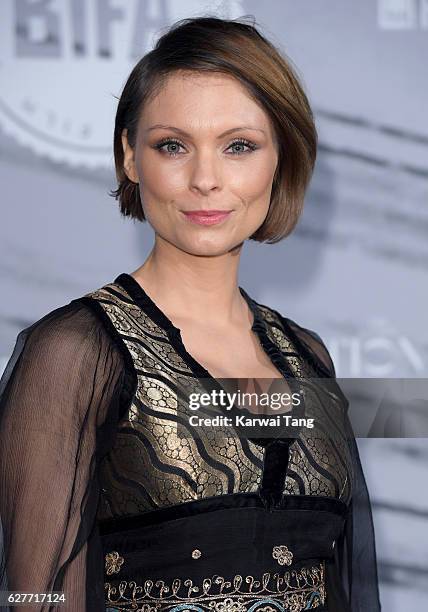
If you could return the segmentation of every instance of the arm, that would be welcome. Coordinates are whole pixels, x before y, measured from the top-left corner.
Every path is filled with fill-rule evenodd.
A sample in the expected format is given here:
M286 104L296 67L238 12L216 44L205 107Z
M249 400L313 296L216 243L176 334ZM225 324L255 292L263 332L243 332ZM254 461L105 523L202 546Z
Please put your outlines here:
M99 440L99 429L111 407L117 405L123 378L122 356L96 317L88 308L77 302L55 310L19 335L14 351L0 384L0 514L4 540L4 578L8 590L37 593L55 590L65 591L66 603L61 609L65 611L87 611L86 591L88 539L94 523L98 498L96 471L96 451ZM36 612L50 610L47 603L20 608Z
M351 455L353 471L352 496L343 535L335 548L335 564L327 564L327 591L329 595L329 611L334 612L380 612L381 608L379 594L375 537L370 499L360 459L357 443L347 413L349 402L338 385L337 389L340 393L343 403L347 439ZM329 376L336 379L336 373L333 361L327 348L321 338L316 332L300 326L290 319L285 319L289 326L302 344L312 360L318 362ZM343 610L343 588L350 605L347 610Z

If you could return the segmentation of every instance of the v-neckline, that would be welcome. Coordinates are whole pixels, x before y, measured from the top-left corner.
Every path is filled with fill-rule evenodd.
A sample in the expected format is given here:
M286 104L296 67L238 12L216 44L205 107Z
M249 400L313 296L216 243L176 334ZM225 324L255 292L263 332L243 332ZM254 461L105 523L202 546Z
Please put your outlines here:
M188 366L195 377L207 379L208 383L220 390L224 390L219 380L215 377L187 351L181 336L181 331L158 306L134 277L127 273L122 273L113 281L122 287L138 307L166 332L172 346ZM284 438L278 437L258 437L244 436L247 440L263 450L263 464L262 479L258 491L265 507L271 507L275 500L281 499L284 488L289 459L289 447L296 440L297 436ZM257 304L240 285L239 289L253 314L253 321L251 329L258 339L262 348L272 363L289 383L291 391L295 390L297 382L293 373L285 357L274 342L270 338L267 332L267 324ZM234 403L230 411L230 416L241 414L246 411L245 407L237 408ZM297 409L293 406L292 415L302 416L304 411L304 401Z
M185 347L180 330L161 309L148 294L140 283L131 275L127 273L122 273L113 281L122 286L141 309L157 324L166 332L173 346L197 377L210 379L218 382L217 378L208 371L201 363L197 361ZM246 301L253 315L251 330L256 336L262 348L272 363L285 379L294 378L294 376L281 352L267 334L267 325L256 303L240 285L239 290Z

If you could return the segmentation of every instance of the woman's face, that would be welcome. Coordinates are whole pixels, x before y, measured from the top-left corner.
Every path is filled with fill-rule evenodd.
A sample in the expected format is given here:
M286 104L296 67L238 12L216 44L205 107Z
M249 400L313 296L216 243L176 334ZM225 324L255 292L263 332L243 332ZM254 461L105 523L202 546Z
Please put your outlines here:
M139 121L135 151L128 146L125 129L122 138L125 155L124 165L128 178L140 184L140 194L146 219L161 238L190 254L212 256L224 254L239 245L260 227L268 212L273 179L278 159L278 151L274 132L267 114L248 94L240 83L229 75L181 72L170 75L161 91L145 105ZM204 224L204 218L190 216L185 213L203 210L231 211L220 222Z

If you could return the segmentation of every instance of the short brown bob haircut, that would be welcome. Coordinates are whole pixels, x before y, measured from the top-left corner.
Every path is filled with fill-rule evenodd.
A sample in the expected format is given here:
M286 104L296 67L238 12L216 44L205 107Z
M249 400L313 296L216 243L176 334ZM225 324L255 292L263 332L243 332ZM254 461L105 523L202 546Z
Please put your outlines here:
M245 16L238 19L228 20L212 16L203 16L176 21L158 40L154 48L140 59L128 77L119 100L115 121L114 140L114 155L118 188L108 194L119 199L121 214L145 221L139 190L139 185L128 179L123 167L124 157L121 137L123 129L127 129L128 141L131 147L135 146L138 122L144 103L159 92L166 78L174 71L185 71L224 73L233 76L241 82L255 101L259 103L269 116L279 145L278 162L273 181L270 205L265 220L249 239L261 242L275 243L287 236L294 228L302 211L305 193L313 172L317 147L317 133L311 108L302 86L287 58L254 27L254 17L252 25L245 22Z

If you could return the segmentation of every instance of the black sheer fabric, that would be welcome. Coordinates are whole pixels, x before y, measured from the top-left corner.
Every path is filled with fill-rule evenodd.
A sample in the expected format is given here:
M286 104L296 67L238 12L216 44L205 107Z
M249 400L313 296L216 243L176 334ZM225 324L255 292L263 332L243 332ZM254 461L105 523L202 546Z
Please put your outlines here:
M29 592L64 591L67 602L63 611L96 612L105 610L104 595L103 555L97 518L100 507L99 466L114 445L118 421L130 402L135 391L135 373L131 359L110 320L98 305L91 307L85 297L53 311L18 335L15 348L0 382L0 518L3 531L3 545L0 549L0 585L9 590ZM353 466L353 493L343 534L336 542L333 562L326 566L328 612L378 612L380 608L377 579L375 544L370 502L354 436L349 426L348 434ZM320 376L335 377L334 364L319 335L274 312L281 318L284 328L304 359L314 364ZM262 325L257 321L256 326L263 345L273 347ZM44 611L54 609L42 604L24 609ZM129 275L121 275L128 281L123 284L133 286ZM348 609L343 606L345 592L349 601ZM222 503L221 496L212 501ZM180 504L182 512L188 506Z
M346 590L351 612L381 611L379 593L376 548L374 528L370 498L360 459L357 443L348 419L348 439L351 452L353 467L353 492L348 516L342 538L337 543L335 553L335 567L330 567L329 586L331 606L337 589L337 576ZM296 334L302 344L308 352L314 354L323 361L332 377L336 377L334 364L323 342L317 333L312 330L303 328L293 321L285 319ZM345 404L349 405L348 400L344 397Z
M77 302L55 310L19 334L14 350L1 379L0 422L0 514L3 530L3 584L8 590L29 593L42 593L53 590L64 590L67 602L62 609L72 612L91 610L86 607L87 544L93 525L99 494L96 473L96 462L112 440L113 430L107 431L106 420L109 410L116 411L124 373L122 355L100 322L89 309ZM49 605L33 605L20 608L26 610L49 610Z

